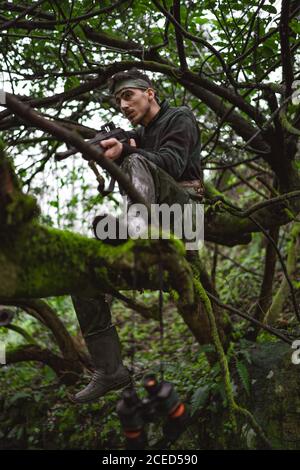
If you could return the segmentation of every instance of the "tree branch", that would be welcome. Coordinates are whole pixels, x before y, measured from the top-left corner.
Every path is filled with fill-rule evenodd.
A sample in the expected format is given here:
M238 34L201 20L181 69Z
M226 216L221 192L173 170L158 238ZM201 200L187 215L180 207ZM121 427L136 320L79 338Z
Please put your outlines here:
M181 32L177 26L175 26L175 33L177 45L178 54L180 63L180 67L181 71L185 72L188 68L188 67L185 54L184 44ZM180 0L174 0L173 3L174 18L178 24L181 24L180 11Z
M62 382L68 385L75 383L79 377L78 373L72 369L72 365L68 361L46 349L41 348L40 346L34 345L25 345L17 347L13 350L8 350L6 354L6 364L8 365L17 363L22 362L33 361L37 361L42 363L50 367L56 374L60 378Z
M0 31L6 30L15 25L19 20L32 12L39 6L46 1L44 0L39 0L36 2L31 6L27 8L17 17L12 20L10 20L1 24L0 25Z
M126 192L133 201L143 204L148 207L147 203L141 196L137 190L133 187L128 178L117 165L108 159L105 158L102 151L94 146L92 146L87 143L77 135L58 125L51 121L44 118L35 111L29 106L20 101L12 95L6 93L6 99L5 106L27 122L65 142L69 143L82 153L84 159L88 160L94 160L114 178Z
M292 93L292 84L294 79L291 50L289 43L289 20L290 4L290 0L282 0L281 13L279 30L280 34L281 48L282 70L283 81L285 84L285 98L289 97Z
M19 299L16 301L6 299L2 299L6 305L14 305L19 307L42 322L52 333L59 348L63 356L66 360L73 361L75 365L79 360L80 354L77 350L76 346L71 337L64 324L60 319L55 311L44 301L40 299Z

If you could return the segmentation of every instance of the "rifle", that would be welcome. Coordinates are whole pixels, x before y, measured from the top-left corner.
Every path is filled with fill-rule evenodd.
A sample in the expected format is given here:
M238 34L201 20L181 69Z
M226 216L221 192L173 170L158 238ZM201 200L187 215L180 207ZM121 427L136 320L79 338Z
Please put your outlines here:
M87 140L87 143L94 145L98 147L100 142L107 139L111 138L115 138L122 143L129 143L129 136L127 132L120 128L116 128L115 124L112 121L100 127L100 131L91 139ZM94 161L90 160L89 165L94 173L99 184L98 189L101 195L105 196L113 191L115 183L115 179L111 178L109 186L105 191L104 186L105 180L100 174L98 170ZM78 152L76 148L72 147L64 152L60 152L56 153L55 157L56 161L61 161Z

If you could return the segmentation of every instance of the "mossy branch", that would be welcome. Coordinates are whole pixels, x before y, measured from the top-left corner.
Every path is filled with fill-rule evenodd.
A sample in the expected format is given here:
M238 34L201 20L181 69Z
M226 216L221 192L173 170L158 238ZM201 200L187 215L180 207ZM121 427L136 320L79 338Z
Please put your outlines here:
M14 230L17 226L27 222L39 214L39 209L35 198L29 195L26 195L21 192L20 185L15 173L12 161L5 155L3 142L0 139L0 232L9 229Z
M286 112L282 111L281 111L279 115L282 126L291 134L295 135L299 137L300 135L300 130L294 127L288 120Z
M262 440L268 449L272 447L264 432L252 414L246 409L237 404L234 399L232 386L227 358L222 345L219 334L211 303L209 298L199 279L198 273L194 271L194 284L196 292L203 303L210 322L211 334L219 359L224 382L225 388L229 411L229 417L233 427L234 432L237 432L236 414L239 414L245 417L256 433Z
M184 252L182 242L174 240L130 240L119 247L111 247L97 240L88 238L65 230L54 229L34 223L30 223L21 227L13 233L0 235L0 298L8 300L28 299L62 295L79 294L90 296L96 295L102 292L114 294L115 290L132 290L134 283L133 274L136 270L137 288L159 289L159 285L156 266L161 262L166 274L166 290L171 287L177 290L183 300L187 305L193 303L193 289L190 281L191 275L189 264L184 258Z
M289 293L289 285L286 276L285 276L282 281L279 288L276 293L274 297L271 305L266 314L264 319L264 323L272 325L275 323L283 309L283 305ZM293 226L290 233L290 240L288 244L287 260L286 267L289 278L293 278L296 269L297 263L297 257L300 244L300 223L296 222Z

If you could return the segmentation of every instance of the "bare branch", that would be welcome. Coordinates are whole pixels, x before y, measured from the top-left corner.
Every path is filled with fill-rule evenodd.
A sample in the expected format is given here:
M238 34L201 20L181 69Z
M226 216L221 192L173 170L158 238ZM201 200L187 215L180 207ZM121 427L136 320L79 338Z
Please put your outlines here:
M6 354L6 359L7 365L13 364L21 362L33 361L37 361L49 366L57 375L61 379L63 383L70 384L75 383L79 378L79 372L73 369L73 364L59 356L53 353L48 349L44 349L37 345L23 345L25 346L20 346L12 350L8 350Z
M187 71L188 67L185 54L184 44L181 32L177 26L175 26L175 33L177 45L178 52L180 63L180 67L182 71ZM177 23L181 24L180 11L180 0L174 0L173 3L174 17L177 22Z
M232 306L223 303L214 295L208 292L207 293L208 297L209 297L221 307L228 310L237 315L245 319L275 336L282 340L288 344L292 344L292 340L287 337L275 329L260 322L254 318L238 309Z
M292 93L292 85L294 78L291 51L289 41L289 20L290 4L290 0L282 0L281 13L280 24L279 29L280 33L281 47L282 71L283 81L286 87L285 98L289 97Z
M36 2L31 6L27 8L17 17L12 20L0 24L0 31L5 30L13 26L21 19L32 12L39 6L46 1L44 0L39 0Z

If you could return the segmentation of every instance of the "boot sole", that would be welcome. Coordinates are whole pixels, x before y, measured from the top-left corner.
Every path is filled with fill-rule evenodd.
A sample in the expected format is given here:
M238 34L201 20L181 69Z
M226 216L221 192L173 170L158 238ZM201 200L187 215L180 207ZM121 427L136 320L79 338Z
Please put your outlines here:
M108 392L117 390L126 386L132 384L132 380L133 379L129 378L125 380L114 385L114 386L108 388L103 392L102 390L101 394L97 394L90 398L81 400L82 399L76 399L74 395L71 400L72 401L75 403L81 404L88 403L92 402L102 397L108 393Z

